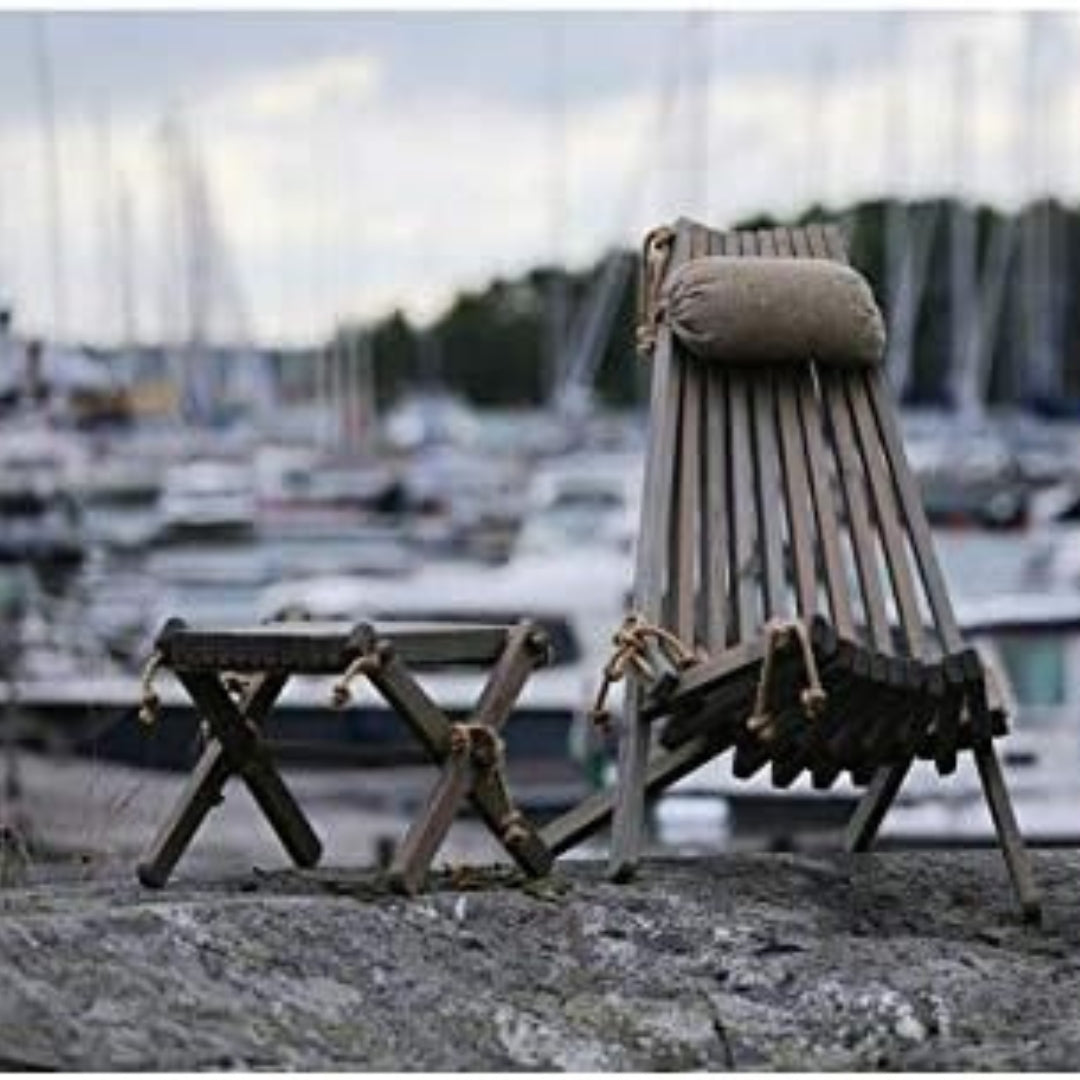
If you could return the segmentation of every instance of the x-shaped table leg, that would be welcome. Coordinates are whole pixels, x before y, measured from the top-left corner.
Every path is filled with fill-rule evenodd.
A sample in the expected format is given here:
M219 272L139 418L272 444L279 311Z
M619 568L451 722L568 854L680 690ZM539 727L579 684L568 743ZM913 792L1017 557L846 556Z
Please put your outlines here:
M180 671L175 673L211 730L211 737L172 815L165 823L138 866L138 877L145 886L162 888L210 810L220 803L225 782L236 773L243 779L295 863L303 867L315 866L321 855L321 845L307 819L286 786L258 732L258 726L272 709L288 678L284 674L261 674L237 703L232 699L217 675Z
M506 646L494 668L467 725L454 725L390 651L383 648L378 665L367 677L406 722L433 759L445 767L425 805L400 846L390 868L391 881L399 890L413 895L421 889L433 859L465 798L470 798L494 835L522 869L534 877L548 873L554 857L536 830L513 806L503 778L499 735L530 673L546 656L547 640L538 627L525 623L510 629Z

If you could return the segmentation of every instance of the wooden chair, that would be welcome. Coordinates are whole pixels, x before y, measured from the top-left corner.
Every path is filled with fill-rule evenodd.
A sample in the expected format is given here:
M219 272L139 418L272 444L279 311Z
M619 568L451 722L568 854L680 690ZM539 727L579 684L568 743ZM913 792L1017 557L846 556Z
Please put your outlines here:
M208 731L208 741L183 795L140 862L137 875L145 886L162 888L232 775L242 778L297 866L314 867L321 855L321 843L282 779L260 730L291 675L339 675L333 694L337 706L347 703L351 679L367 678L443 772L391 863L389 880L406 894L418 892L461 804L467 797L507 852L529 876L543 876L554 859L534 827L516 808L506 785L499 734L532 670L549 659L549 642L543 629L526 621L515 626L395 624L391 630L365 624L286 622L236 630L198 630L172 619L157 638L154 664L171 668L192 699ZM411 672L438 664L490 667L490 674L469 721L455 724L425 692ZM155 705L147 678L144 708Z
M806 770L818 788L827 788L845 770L857 785L870 785L849 826L851 849L868 850L915 757L931 758L943 775L954 770L958 752L971 751L1024 915L1038 917L1039 898L991 740L1006 731L1002 696L979 657L961 638L880 366L835 366L826 355L791 355L757 366L702 361L673 330L664 312L665 287L688 261L716 255L749 259L848 261L839 231L829 226L722 233L684 220L650 235L645 251L643 334L653 367L650 425L632 619L623 630L612 676L629 675L615 792L592 797L542 830L547 846L560 853L614 817L610 870L617 879L631 875L639 858L644 800L722 751L734 752L733 771L742 778L770 766L774 785L785 787ZM746 310L731 313L731 322L747 324ZM774 327L759 324L756 331L775 339Z

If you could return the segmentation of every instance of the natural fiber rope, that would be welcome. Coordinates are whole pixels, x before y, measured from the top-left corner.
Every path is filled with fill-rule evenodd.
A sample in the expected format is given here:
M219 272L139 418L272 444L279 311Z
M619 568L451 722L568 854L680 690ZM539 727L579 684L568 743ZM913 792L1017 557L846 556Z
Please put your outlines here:
M336 709L343 709L352 699L351 683L361 676L368 676L377 672L383 666L384 658L377 644L373 649L363 652L353 659L331 689L331 706Z
M145 664L140 683L141 689L138 717L139 721L148 727L156 723L160 710L160 697L153 687L153 681L158 671L165 663L164 657L160 650L155 650Z
M644 240L641 275L639 283L638 306L638 322L636 332L636 343L639 354L646 358L651 357L656 343L657 331L663 313L661 299L661 292L665 274L671 257L675 236L674 230L667 226L660 226L649 233Z
M768 705L774 681L776 651L794 634L801 650L808 685L799 693L803 714L807 720L815 720L821 716L827 702L827 695L822 685L813 649L805 623L797 620L772 620L764 627L767 637L766 652L759 676L753 711L746 721L746 729L767 741L772 738L774 717Z
M656 674L648 663L645 648L650 639L655 640L668 659L678 668L684 668L698 660L691 649L673 633L665 628L647 621L640 613L629 613L613 636L614 651L603 670L603 678L589 713L590 720L599 727L606 728L611 720L606 707L606 700L612 686L623 678L632 667L645 679L654 679Z
M505 843L510 846L518 845L528 839L525 817L514 805L505 776L505 743L498 733L487 725L476 723L458 722L450 726L450 753L456 757L468 755L477 769L483 771L496 786L499 794L499 801L511 809L498 823L498 828Z

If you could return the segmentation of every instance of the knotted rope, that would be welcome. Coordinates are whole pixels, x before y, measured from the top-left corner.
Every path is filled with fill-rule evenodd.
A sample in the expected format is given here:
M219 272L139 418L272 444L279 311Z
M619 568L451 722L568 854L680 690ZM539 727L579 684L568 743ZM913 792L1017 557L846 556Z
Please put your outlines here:
M160 708L160 697L153 687L153 681L158 671L165 663L164 657L160 650L155 650L149 658L144 667L140 682L141 691L138 718L141 723L147 726L155 724L159 716Z
M816 660L806 625L800 620L772 620L764 627L767 637L766 651L759 677L753 711L746 721L746 729L767 742L775 737L774 722L775 718L769 706L769 700L773 689L776 652L794 635L800 648L808 685L799 694L804 717L811 722L821 717L827 703L827 695L821 682Z
M505 757L505 743L496 731L484 724L459 722L450 725L450 754L456 757L469 756L476 768L486 774L497 789L499 802L511 809L497 824L503 840L509 847L522 843L528 839L526 819L514 805L507 783L504 769Z
M589 713L590 720L599 728L606 730L610 723L610 716L605 703L612 686L624 678L631 668L646 680L655 680L657 674L647 659L646 646L652 639L676 668L685 668L696 661L697 657L689 647L674 634L661 626L649 622L640 614L635 612L628 615L613 636L614 651L603 670L603 678Z
M638 322L636 332L636 343L639 354L643 357L650 357L656 344L657 330L663 314L661 290L671 255L675 237L675 231L667 226L659 226L646 236L643 248L643 263L639 284L638 307Z
M361 676L369 676L378 672L385 662L385 653L384 644L380 642L362 652L351 661L341 676L331 689L331 706L336 709L343 709L352 699L351 683Z

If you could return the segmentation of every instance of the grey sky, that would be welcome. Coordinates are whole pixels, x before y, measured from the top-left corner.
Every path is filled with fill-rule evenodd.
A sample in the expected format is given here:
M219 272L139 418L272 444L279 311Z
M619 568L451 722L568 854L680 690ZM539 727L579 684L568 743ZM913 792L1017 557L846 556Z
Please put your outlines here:
M63 301L58 307L49 272L49 211L32 15L0 14L0 176L0 285L13 296L24 326L74 335L117 337L124 325L117 296L124 263L137 284L135 328L142 337L183 334L192 316L185 306L177 177L181 155L197 158L206 185L215 281L231 277L236 289L214 286L203 316L213 332L295 340L326 334L338 316L371 317L395 305L430 316L454 289L555 256L579 265L613 242L632 243L650 225L684 212L722 221L754 209L788 210L816 197L835 201L892 190L963 190L1008 202L1044 185L1072 196L1080 185L1080 161L1072 134L1080 117L1076 18L1053 15L1027 48L1020 15L874 13L716 14L692 22L684 13L175 13L49 14L44 25L54 84L60 161ZM133 215L132 258L124 262L116 208L125 192ZM168 113L182 134L166 149L160 127Z

